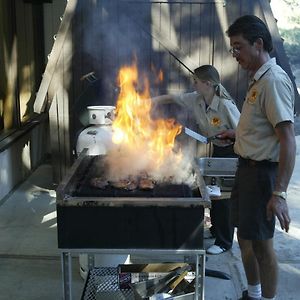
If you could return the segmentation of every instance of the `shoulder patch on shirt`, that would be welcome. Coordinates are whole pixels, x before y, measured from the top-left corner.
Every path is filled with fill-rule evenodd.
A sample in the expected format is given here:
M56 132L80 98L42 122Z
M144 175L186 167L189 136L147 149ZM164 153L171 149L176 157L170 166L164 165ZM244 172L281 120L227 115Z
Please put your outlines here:
M220 118L216 117L213 117L211 120L211 125L214 126L218 126L222 123L221 122Z
M250 104L254 104L256 101L258 95L258 91L256 89L252 89L250 92L250 94L247 99L247 102Z

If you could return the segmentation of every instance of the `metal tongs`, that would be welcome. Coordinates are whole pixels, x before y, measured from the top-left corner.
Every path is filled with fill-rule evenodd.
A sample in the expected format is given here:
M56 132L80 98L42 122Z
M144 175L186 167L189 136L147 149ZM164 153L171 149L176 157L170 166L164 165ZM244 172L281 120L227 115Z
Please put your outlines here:
M183 273L191 270L191 265L187 265L182 267L177 268L170 272L166 275L151 279L135 283L134 283L130 285L134 292L135 298L136 299L144 299L152 296L155 294L163 292L167 289L167 286L171 283Z

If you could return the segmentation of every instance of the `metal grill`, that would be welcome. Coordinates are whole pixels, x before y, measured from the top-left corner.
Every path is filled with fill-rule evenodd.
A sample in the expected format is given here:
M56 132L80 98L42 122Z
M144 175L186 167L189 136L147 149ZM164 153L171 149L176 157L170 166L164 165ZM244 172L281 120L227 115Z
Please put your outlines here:
M113 300L111 299L120 300L134 300L133 290L129 289L120 290L118 283L118 273L117 268L113 267L100 267L98 268L94 268L90 270L88 275L83 293L81 300Z
M97 173L93 173L91 160L83 153L74 163L68 175L60 184L56 191L58 242L58 246L62 251L62 261L64 277L64 289L65 299L71 299L72 293L72 276L70 271L72 262L69 258L72 252L78 252L83 253L93 251L97 253L135 254L160 253L166 254L193 255L197 261L200 257L202 262L201 274L204 274L205 260L205 252L203 248L203 224L204 208L210 206L210 201L203 178L199 171L195 168L195 179L196 191L183 188L184 193L178 193L177 187L165 188L166 194L162 195L161 191L151 197L147 195L120 195L116 198L115 194L108 196L91 194L83 196L78 195L78 191L86 185L85 180L90 171L94 177ZM118 275L115 269L98 268L90 271L81 298L83 300L104 299L134 299L133 290L119 290ZM197 293L182 295L185 299L198 297L199 292L197 288ZM201 277L201 299L204 299L204 276ZM169 193L175 190L175 194L170 195ZM99 164L99 170L104 170ZM115 226L106 226L111 223ZM179 295L176 299L182 299ZM101 161L101 157L97 158Z

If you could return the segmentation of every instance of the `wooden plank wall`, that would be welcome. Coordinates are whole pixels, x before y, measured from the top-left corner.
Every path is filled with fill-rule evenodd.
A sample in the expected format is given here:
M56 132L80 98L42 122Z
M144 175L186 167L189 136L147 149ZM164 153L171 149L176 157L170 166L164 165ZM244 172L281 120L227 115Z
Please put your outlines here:
M89 72L94 71L104 84L102 98L99 98L99 104L114 104L116 100L115 89L117 72L121 65L132 62L133 52L137 55L140 69L149 73L152 65L157 70L162 69L164 73L164 82L157 86L152 85L153 93L161 93L191 90L193 88L189 71L203 64L212 64L216 66L220 73L223 83L241 108L247 84L247 74L238 65L228 52L229 48L229 41L225 32L234 19L243 14L255 14L265 20L260 1L182 1L131 1L127 0L111 1L89 1L79 4L78 18L80 25L76 25L75 44L76 53L74 59L74 98L78 97L86 85L79 83L82 75Z
M189 91L193 89L190 71L202 64L212 64L214 59L214 36L222 36L221 28L216 21L218 18L216 6L220 7L220 11L226 11L222 1L177 1L173 2L147 1L84 1L79 1L76 19L80 21L80 25L74 25L75 32L73 42L75 51L73 55L73 95L76 102L81 95L82 89L89 88L89 84L80 82L80 76L93 71L99 79L102 92L98 99L80 99L87 105L95 104L102 105L106 104L113 105L116 101L116 79L119 68L123 65L132 63L134 54L137 58L139 70L147 73L151 81L151 92L154 94ZM164 81L156 85L152 67L157 71L162 69L164 74ZM76 121L74 119L74 127L77 128Z
M72 30L72 26L73 8L76 7L76 1L72 0L64 12L64 18L60 26L59 32L56 36L55 42L48 58L48 62L45 71L43 75L43 79L38 91L34 106L35 112L40 113L49 111L50 141L52 157L52 163L54 167L54 181L59 182L66 173L69 166L72 162L72 147L70 144L70 122L72 122L72 114L68 111L71 106L69 99L72 94L72 85L70 85L71 79L70 75L72 72ZM45 30L52 41L52 34L55 26L51 23ZM59 15L54 14L52 15L48 13L47 20L57 17L56 25L60 23ZM54 12L62 12L55 2L52 7Z
M16 33L16 27L14 22L12 26L12 20L15 20L15 3L13 2L8 3L8 1L1 1L0 4L0 32L1 36L0 47L0 59L1 63L0 70L0 132L4 129L9 129L13 127L15 122L14 115L18 115L17 109L15 106L16 93L15 92L17 84L16 76L17 72L17 64L16 60L17 54L17 46L14 37Z
M62 46L65 52L60 63L63 82L70 75L68 84L62 83L66 90L62 92L63 100L56 98L56 106L55 113L65 118L58 118L57 134L61 137L56 145L58 154L64 155L65 159L57 164L69 164L75 157L69 157L76 142L77 135L82 125L79 119L79 112L78 107L83 108L89 105L112 105L116 103L118 89L116 81L119 68L123 65L132 63L134 55L137 57L139 70L148 73L151 85L152 95L170 92L185 92L193 89L190 71L202 64L214 64L219 71L223 83L241 108L247 86L247 73L241 69L228 52L229 48L229 40L225 33L229 25L239 16L245 14L255 14L271 23L272 17L265 18L264 6L269 5L267 0L241 0L215 1L211 0L201 1L158 1L142 0L138 1L122 0L77 0L76 12L71 25L70 40L71 46ZM153 69L157 71L162 69L164 73L164 82L156 84ZM97 80L92 83L85 80L81 80L82 76L94 71Z
M54 74L48 73L46 68L45 76L50 76L50 83L47 92L47 104L50 108L49 113L50 130L51 134L50 138L51 142L52 163L54 167L54 171L53 178L57 183L64 177L73 161L73 156L72 152L73 146L70 133L72 132L70 125L72 122L73 115L70 111L72 104L71 98L73 94L72 76L73 62L72 64L73 48L72 41L73 37L72 32L72 22L69 24L62 23L61 28L61 36L57 36L57 42L51 53L49 61L55 65L53 67L55 70ZM71 14L68 17L71 21L73 12L70 6L67 14Z

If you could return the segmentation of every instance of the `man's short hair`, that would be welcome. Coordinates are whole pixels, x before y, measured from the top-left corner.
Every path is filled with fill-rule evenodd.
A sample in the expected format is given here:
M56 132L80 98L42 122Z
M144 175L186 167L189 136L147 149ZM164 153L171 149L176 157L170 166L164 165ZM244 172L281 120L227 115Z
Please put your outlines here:
M227 34L230 37L238 35L242 35L246 40L248 40L251 45L260 37L263 41L264 50L270 53L273 49L272 38L270 33L265 23L261 19L256 16L252 15L245 15L235 20L233 24L228 27Z

